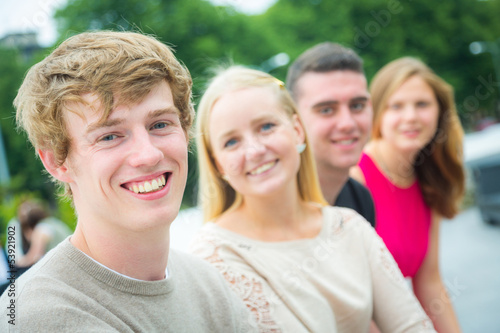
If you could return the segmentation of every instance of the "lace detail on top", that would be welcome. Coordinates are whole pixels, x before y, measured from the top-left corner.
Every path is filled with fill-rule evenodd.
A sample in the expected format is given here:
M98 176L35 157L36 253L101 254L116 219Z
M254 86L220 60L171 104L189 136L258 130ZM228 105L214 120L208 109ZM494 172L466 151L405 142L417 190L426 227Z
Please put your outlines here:
M400 271L394 259L385 245L382 239L377 235L375 237L375 243L376 241L375 247L379 253L380 261L382 265L383 271L386 272L393 282L406 284L406 281Z
M258 326L259 332L270 333L279 333L283 332L273 319L270 312L270 303L265 296L262 284L257 279L248 277L243 274L233 270L219 255L219 249L223 244L218 240L207 235L198 235L190 247L191 252L205 260L217 268L223 276L229 283L231 288L243 301L252 314L253 314Z

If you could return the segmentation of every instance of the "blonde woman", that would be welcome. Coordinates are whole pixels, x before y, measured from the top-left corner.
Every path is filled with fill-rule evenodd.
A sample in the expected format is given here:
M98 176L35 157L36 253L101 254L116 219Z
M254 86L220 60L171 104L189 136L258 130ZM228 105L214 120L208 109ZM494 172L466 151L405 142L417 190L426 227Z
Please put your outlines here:
M455 107L452 88L423 63L415 58L405 57L389 63L376 74L371 84L371 92L374 115L372 139L366 147L358 166L351 174L370 189L374 200L377 224L376 230L391 252L405 277L411 278L414 292L439 332L459 332L459 326L439 273L438 257L439 223L442 217L451 218L457 214L459 202L464 192L464 174L462 162L462 131Z
M232 67L222 72L213 79L200 103L197 117L197 138L200 172L200 194L206 223L192 242L192 251L217 267L236 293L240 296L256 318L261 332L368 332L372 318L384 332L413 332L434 331L432 325L406 284L392 257L369 223L353 210L329 206L322 196L315 169L314 161L301 120L293 103L282 82L263 72L239 67Z

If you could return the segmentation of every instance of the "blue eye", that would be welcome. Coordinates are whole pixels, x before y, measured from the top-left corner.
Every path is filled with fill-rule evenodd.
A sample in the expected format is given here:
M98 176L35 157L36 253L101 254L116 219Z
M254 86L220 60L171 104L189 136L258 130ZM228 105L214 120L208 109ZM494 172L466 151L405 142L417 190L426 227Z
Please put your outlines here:
M227 141L224 145L225 148L230 147L236 144L237 141L235 139L231 139Z
M320 115L321 114L325 115L333 113L333 108L329 107L326 107L319 110Z
M417 107L422 107L420 108L427 107L430 103L425 101L421 101L417 103Z
M117 138L117 135L113 134L109 134L109 135L104 136L99 140L102 141L111 141Z
M351 110L356 111L360 111L364 109L365 105L365 103L353 103L351 106Z
M398 103L394 104L393 104L389 106L389 108L396 111L402 109L402 105Z
M155 124L154 124L152 128L155 129L162 129L167 127L167 123L163 122L159 122Z
M272 123L267 123L263 125L262 124L261 129L264 131L268 131L274 127L276 125Z

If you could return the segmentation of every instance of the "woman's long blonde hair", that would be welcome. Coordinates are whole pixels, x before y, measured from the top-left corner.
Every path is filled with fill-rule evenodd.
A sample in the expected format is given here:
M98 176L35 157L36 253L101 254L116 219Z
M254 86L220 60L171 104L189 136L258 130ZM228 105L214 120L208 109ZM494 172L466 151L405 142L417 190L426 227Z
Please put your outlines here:
M381 138L381 123L382 117L387 108L387 101L399 87L411 77L417 76L423 79L433 90L439 106L439 111L437 131L429 144L419 152L413 166L427 205L444 217L450 218L458 213L460 201L463 196L465 188L463 161L463 131L458 117L454 99L453 88L437 75L427 66L419 60L411 57L404 57L391 62L378 71L371 83L370 89L374 114L374 119L372 131L372 138L377 139Z
M300 117L294 103L282 82L270 75L260 71L239 66L233 66L222 71L213 78L202 98L198 107L196 122L196 138L200 176L199 185L199 199L201 203L205 222L213 220L229 209L237 208L242 203L242 197L222 177L216 166L210 141L209 122L211 110L219 98L225 94L241 89L253 87L265 87L274 93L278 99L284 111L290 119L296 115L301 123ZM299 192L301 199L308 202L314 202L324 205L328 205L322 194L311 149L306 135L305 142L307 147L301 154L300 168L297 177Z

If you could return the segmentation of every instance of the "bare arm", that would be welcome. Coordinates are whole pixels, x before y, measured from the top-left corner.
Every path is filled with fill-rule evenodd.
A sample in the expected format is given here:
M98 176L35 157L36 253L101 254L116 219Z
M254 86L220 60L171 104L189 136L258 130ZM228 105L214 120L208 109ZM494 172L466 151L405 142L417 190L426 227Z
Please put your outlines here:
M428 252L419 270L413 280L413 285L415 294L433 323L438 332L460 332L460 328L450 300L440 275L439 268L439 227L441 218L437 213L433 212L430 233Z

